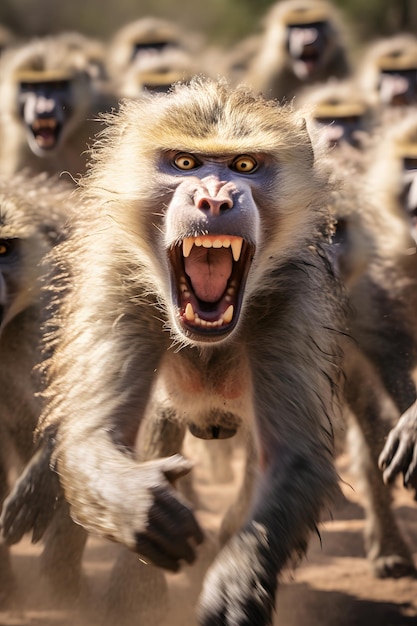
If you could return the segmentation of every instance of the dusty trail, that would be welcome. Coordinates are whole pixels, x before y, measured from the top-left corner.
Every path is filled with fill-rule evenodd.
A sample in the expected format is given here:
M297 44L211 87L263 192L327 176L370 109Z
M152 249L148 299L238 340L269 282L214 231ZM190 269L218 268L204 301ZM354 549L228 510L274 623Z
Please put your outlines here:
M346 498L333 512L334 519L323 524L321 529L322 547L317 537L312 538L307 558L295 572L287 574L278 594L278 613L273 626L398 626L417 626L417 580L411 578L376 580L372 577L364 553L362 531L364 522L360 496L346 484L343 488ZM118 546L96 538L90 538L86 551L84 567L89 589L88 601L82 609L75 606L60 606L52 600L40 579L38 557L41 547L32 545L26 537L21 543L13 548L13 562L20 585L21 597L16 607L0 612L0 626L99 626L107 580ZM170 592L171 611L165 621L158 617L147 620L147 626L195 626L194 609L200 584L194 570L187 567L183 573L167 576ZM236 491L236 481L222 485L210 484L205 469L197 466L194 471L201 499L202 507L198 514L202 524L209 534L215 531L222 513ZM410 494L398 486L394 493L396 513L405 536L412 547L417 566L417 506ZM348 470L348 461L345 455L337 461L342 478L355 487ZM241 460L238 452L234 461L235 476L239 476Z

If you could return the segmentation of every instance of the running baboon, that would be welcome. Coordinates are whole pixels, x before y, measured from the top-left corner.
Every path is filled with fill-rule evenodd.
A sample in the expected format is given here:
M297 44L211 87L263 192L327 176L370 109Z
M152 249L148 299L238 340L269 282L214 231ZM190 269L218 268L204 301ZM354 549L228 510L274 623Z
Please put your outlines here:
M41 401L37 394L40 388L38 374L32 370L40 360L39 343L42 313L41 294L41 261L50 248L57 244L63 234L66 212L72 187L54 179L48 180L43 174L33 179L21 174L0 179L0 434L0 507L18 474L35 453L33 434L40 413ZM56 514L56 524L50 527L42 559L43 570L58 593L77 592L80 581L80 561L86 533L71 522L65 504L53 499L49 510L45 512L50 520ZM10 599L14 582L7 545L0 543L0 600ZM37 495L41 501L43 497L42 484ZM45 470L46 485L50 480ZM67 563L63 567L63 559L68 559Z
M265 30L258 53L252 60L245 81L268 97L289 100L305 85L321 83L332 77L337 78L346 78L351 72L344 32L339 16L332 4L319 0L287 0L273 5L265 19Z
M358 424L355 438L349 438L350 442L360 443L360 451L356 448L352 455L360 469L360 478L365 491L364 505L367 513L366 542L367 552L375 573L379 577L415 574L412 556L401 536L391 509L391 497L383 482L378 467L378 458L384 443L384 438L401 413L415 400L416 395L412 372L417 362L416 290L415 285L417 266L415 255L408 254L415 248L405 216L393 207L391 186L391 199L378 186L387 175L392 184L392 174L383 172L378 162L386 158L385 148L376 146L364 156L367 166L349 168L344 160L343 149L339 152L340 161L332 154L333 172L343 172L345 187L333 203L334 215L338 221L334 241L335 259L346 287L349 301L348 333L353 338L345 346L344 367L345 381L344 394L352 417ZM360 170L365 174L361 181L359 174ZM377 171L373 172L373 162Z
M374 102L384 108L409 106L417 104L417 38L413 35L404 33L385 38L372 43L365 51L362 61L358 68L358 82L364 93L368 94L373 98Z
M11 174L27 166L33 172L61 173L65 171L76 177L85 170L87 143L99 128L96 119L98 110L103 108L103 98L95 90L96 83L93 77L92 62L82 49L72 44L72 37L58 36L31 41L5 53L0 66L0 132L2 139L0 147L0 173Z
M379 188L383 199L396 214L404 216L414 242L417 240L417 114L413 108L403 119L396 124L387 128L380 145L381 157L379 165L376 169L374 178L379 181ZM416 472L417 435L416 401L407 407L400 419L389 435L379 460L385 482L390 483L401 472L404 476L404 485L417 488ZM410 246L408 262L411 268L416 268L412 288L416 290L417 269L416 252L415 246Z
M87 529L121 543L162 568L176 571L183 561L192 563L203 533L192 512L171 485L173 481L191 470L191 464L179 454L185 428L201 438L226 438L243 429L253 436L258 461L256 486L242 527L221 551L205 579L199 607L199 622L241 625L271 623L278 575L286 564L306 550L309 533L316 528L322 506L338 486L332 455L332 418L337 418L340 365L340 330L344 323L343 297L329 261L331 222L328 211L327 175L320 174L302 116L241 88L234 91L225 83L199 79L187 86L178 84L172 92L123 102L118 113L107 116L108 125L92 152L91 169L81 183L81 200L86 209L74 211L71 236L51 255L55 268L48 291L50 320L46 340L44 411L37 430L40 438L54 447L53 461L75 520ZM151 452L143 449L155 422L159 428L161 421L171 425L169 443L161 436ZM135 455L137 432L141 458Z

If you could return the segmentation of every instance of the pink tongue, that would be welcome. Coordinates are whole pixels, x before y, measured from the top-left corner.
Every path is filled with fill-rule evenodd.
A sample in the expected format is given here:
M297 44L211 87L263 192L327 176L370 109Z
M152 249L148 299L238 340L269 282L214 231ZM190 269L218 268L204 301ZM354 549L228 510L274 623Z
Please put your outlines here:
M228 279L230 278L233 263L230 249L226 248L213 249L193 246L189 257L185 258L185 270L192 284L193 289L198 299L205 302L215 302L219 300L223 294L226 288Z

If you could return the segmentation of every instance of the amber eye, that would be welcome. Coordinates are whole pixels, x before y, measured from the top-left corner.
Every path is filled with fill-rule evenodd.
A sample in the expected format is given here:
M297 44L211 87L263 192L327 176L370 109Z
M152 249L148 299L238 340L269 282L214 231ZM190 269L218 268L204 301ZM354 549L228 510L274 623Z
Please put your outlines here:
M0 240L0 256L6 255L9 251L10 248L7 242L5 241Z
M237 157L232 164L232 169L238 172L243 173L248 173L253 171L257 168L257 164L256 160L252 157L247 155Z
M182 153L176 156L173 162L176 167L182 170L190 170L196 168L201 164L196 160L196 158L189 154Z

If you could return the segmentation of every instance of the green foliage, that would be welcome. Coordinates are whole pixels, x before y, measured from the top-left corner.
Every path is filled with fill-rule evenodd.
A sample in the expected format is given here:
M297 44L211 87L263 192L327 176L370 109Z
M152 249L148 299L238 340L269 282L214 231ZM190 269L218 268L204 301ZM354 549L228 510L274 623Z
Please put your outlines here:
M59 0L0 0L0 22L22 35L42 35L63 30L78 30L93 36L107 38L118 28L132 20L149 15L173 19L188 29L196 30L204 34L209 42L226 44L231 43L259 29L262 18L275 0L182 0L176 3L171 0L126 0L73 0L66 2ZM353 28L356 41L366 41L371 37L383 36L402 30L417 32L417 0L333 0L346 17L347 23Z

